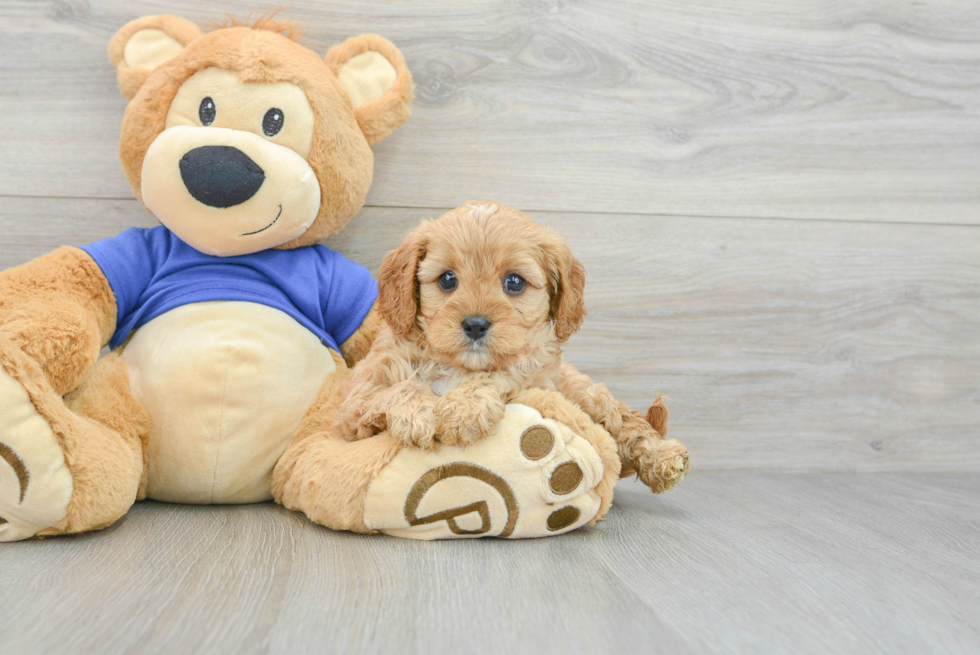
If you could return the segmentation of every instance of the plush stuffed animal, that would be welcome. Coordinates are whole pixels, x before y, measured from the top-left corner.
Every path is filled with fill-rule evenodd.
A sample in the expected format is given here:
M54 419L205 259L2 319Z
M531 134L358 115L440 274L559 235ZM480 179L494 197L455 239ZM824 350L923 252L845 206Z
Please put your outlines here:
M398 48L376 35L362 35L330 49L325 59L289 38L289 26L269 19L202 32L194 23L170 15L133 20L116 34L108 48L122 94L130 99L121 129L120 162L134 193L162 225L151 229L132 229L82 248L65 247L0 274L0 542L93 530L111 525L142 497L185 503L247 503L273 499L330 528L423 537L548 535L570 530L605 513L620 466L611 437L554 392L530 392L516 399L494 436L465 451L407 449L386 434L354 443L323 437L334 415L349 368L368 351L378 329L377 286L368 271L316 242L342 229L361 207L374 175L371 146L407 120L414 86ZM585 472L580 484L557 495L547 483L556 466L569 461Z

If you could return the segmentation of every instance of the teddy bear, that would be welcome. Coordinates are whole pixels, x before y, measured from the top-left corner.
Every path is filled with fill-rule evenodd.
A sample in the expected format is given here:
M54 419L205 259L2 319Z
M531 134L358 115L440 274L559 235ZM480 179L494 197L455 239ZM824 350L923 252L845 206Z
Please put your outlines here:
M64 247L0 274L0 541L93 531L113 524L143 497L178 503L231 504L273 500L329 528L421 538L492 536L514 537L556 535L599 520L608 508L622 467L612 438L575 406L554 392L531 390L515 398L493 436L470 449L413 450L384 434L358 442L326 438L351 367L368 352L380 326L377 285L368 270L318 242L342 229L361 208L373 178L372 145L387 137L410 117L412 77L398 48L378 35L364 34L332 47L324 58L294 40L292 26L266 16L250 24L234 23L204 32L193 21L162 14L135 19L117 32L107 49L127 104L118 148L123 171L137 198L161 224L151 229L134 228L80 248ZM585 472L579 485L558 496L547 486L550 470L569 461ZM526 434L549 434L529 458Z

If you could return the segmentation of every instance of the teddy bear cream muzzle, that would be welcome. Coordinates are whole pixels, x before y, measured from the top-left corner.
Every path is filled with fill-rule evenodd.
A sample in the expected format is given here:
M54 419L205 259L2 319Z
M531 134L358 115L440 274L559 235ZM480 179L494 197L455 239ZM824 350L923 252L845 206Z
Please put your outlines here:
M270 142L251 132L217 127L175 126L164 131L153 141L143 161L141 191L145 205L161 222L187 244L202 252L223 257L247 254L279 246L304 233L314 221L320 206L320 187L315 174L307 161L293 150Z

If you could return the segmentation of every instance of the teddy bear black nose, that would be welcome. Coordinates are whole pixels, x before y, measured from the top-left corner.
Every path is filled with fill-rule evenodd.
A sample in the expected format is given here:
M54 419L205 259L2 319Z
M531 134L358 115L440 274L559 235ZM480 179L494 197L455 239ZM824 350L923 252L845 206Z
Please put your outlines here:
M491 326L491 321L484 316L469 316L462 321L462 328L467 337L474 341L478 340L484 336Z
M193 149L184 154L179 163L180 173L185 186L190 194L201 203L212 207L225 208L241 204L253 196L263 184L265 178L263 169L239 149L228 146L201 146Z

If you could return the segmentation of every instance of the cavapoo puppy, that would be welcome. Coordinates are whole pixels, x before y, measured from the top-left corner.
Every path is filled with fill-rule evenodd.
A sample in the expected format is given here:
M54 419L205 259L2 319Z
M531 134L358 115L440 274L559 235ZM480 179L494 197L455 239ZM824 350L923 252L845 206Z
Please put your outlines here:
M625 471L633 471L656 492L668 490L687 473L687 449L676 439L664 440L653 426L665 429L666 411L658 399L647 418L615 399L604 385L597 384L562 359L562 345L580 326L584 317L585 270L558 233L537 224L516 209L495 202L468 203L416 229L381 263L379 310L387 325L378 335L369 354L354 368L336 426L346 439L364 439L386 430L411 445L429 449L436 439L445 444L465 445L490 433L504 415L504 404L520 391L530 387L558 391L581 408L616 439Z

